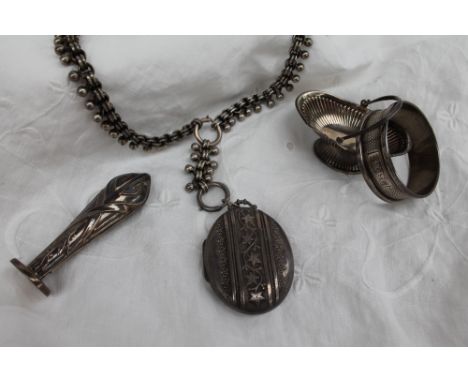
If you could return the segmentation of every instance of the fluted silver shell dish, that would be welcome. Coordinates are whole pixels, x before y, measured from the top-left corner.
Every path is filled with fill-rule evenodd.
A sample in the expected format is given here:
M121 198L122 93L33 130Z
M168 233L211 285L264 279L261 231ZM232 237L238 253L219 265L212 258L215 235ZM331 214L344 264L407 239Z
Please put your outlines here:
M366 113L366 109L350 102L344 101L325 93L318 91L311 91L301 94L296 101L296 106L303 120L322 138L329 139L335 142L338 137L342 137L359 131L364 117ZM355 151L356 147L355 140L347 140L337 146L347 150Z
M320 91L309 91L299 95L296 101L296 106L300 115L307 125L313 129L320 137L314 144L314 151L317 157L325 164L333 169L349 174L360 174L360 169L357 158L356 139L349 139L339 143L337 139L360 131L369 110L365 107L340 99ZM397 127L389 126L387 133L387 140L391 156L403 155L409 150L409 143L407 135Z

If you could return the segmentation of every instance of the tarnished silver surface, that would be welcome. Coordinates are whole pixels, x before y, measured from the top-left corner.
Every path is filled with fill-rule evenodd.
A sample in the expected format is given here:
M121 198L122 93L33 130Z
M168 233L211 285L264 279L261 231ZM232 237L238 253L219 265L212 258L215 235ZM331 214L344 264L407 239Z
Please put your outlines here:
M287 237L277 222L246 200L240 200L231 204L229 188L224 183L213 181L213 175L218 163L210 159L219 153L218 145L222 138L222 129L212 118L205 118L193 120L195 141L192 145L192 160L195 164L186 164L185 171L193 176L192 182L185 185L188 192L197 190L197 200L201 209L208 212L217 212L227 206L228 211L216 220L203 246L203 260L205 277L219 297L230 306L246 313L262 313L272 309L281 303L290 289L294 272L293 256ZM207 205L203 199L211 188L219 188L225 195L217 205ZM217 133L215 140L202 139L200 130L204 124L209 124Z
M42 280L46 276L52 272L84 246L99 235L114 225L127 217L133 212L141 207L146 201L150 191L151 179L148 174L139 174L131 173L115 177L96 196L60 235L29 264L25 265L15 258L11 260L13 265L30 279L32 283L47 296L51 292Z
M364 106L345 101L320 91L310 91L299 95L296 101L297 110L303 119L320 137L314 144L314 152L321 161L333 169L350 174L356 174L360 172L357 155L356 144L356 139L339 140L350 134L358 133L365 117L369 110ZM391 126L388 130L388 139L389 149L393 156L406 154L409 146L407 135Z
M376 195L388 202L400 201L411 197L416 198L422 198L431 194L437 184L440 170L437 142L433 130L423 113L414 104L407 102L402 102L396 110L390 116L384 115L392 109L392 104L386 109L369 112L364 121L361 131L370 126L378 126L356 137L357 145L359 166L366 182ZM397 174L392 161L388 141L388 131L391 125L401 127L408 135L411 144L408 151L409 169L409 175L406 182L402 181Z
M296 100L296 106L301 116L308 125L322 138L336 142L337 137L343 137L351 133L359 131L362 120L366 113L366 109L356 104L341 100L328 94L318 91L312 91L300 94ZM343 142L337 145L344 150L351 151L355 151L356 145L352 140Z
M166 146L191 135L194 130L194 124L187 124L179 129L160 136L148 136L140 134L129 128L119 115L110 101L109 95L105 92L100 81L96 77L93 66L87 60L86 54L81 46L79 36L71 35L57 35L54 39L55 52L60 56L60 61L65 65L75 64L75 69L69 73L69 79L74 82L81 83L77 90L78 95L86 98L85 107L94 113L93 120L97 123L122 145L128 144L129 148L134 149L139 147L146 151ZM312 38L302 35L292 36L289 53L281 72L274 82L264 90L242 98L237 102L223 110L214 120L223 131L229 131L237 121L242 121L253 114L261 111L263 106L271 107L284 98L284 90L290 93L294 88L294 84L300 80L299 72L304 71L304 65L301 61L310 57L307 48L312 46Z
M414 105L393 96L382 97L372 101L364 99L360 105L345 101L319 91L310 91L302 94L296 99L296 106L302 118L320 137L314 144L314 151L320 160L331 168L350 174L362 173L365 180L374 193L382 199L389 202L401 200L411 197L420 198L429 195L437 184L439 172L439 164L437 142L431 126L422 112ZM408 154L410 171L408 181L404 182L400 180L392 163L391 157ZM383 101L394 101L387 108L380 110L372 110L368 108L369 104Z
M219 154L219 150L218 146L221 141L223 133L220 125L208 116L203 118L193 120L195 142L191 146L192 151L191 158L194 163L185 165L185 171L193 177L192 181L184 186L187 192L197 191L197 201L201 209L210 212L216 212L221 210L230 203L230 191L226 184L213 181L213 175L219 164L211 157ZM224 193L224 197L219 204L212 206L208 205L204 202L203 198L211 188L218 188ZM212 141L201 137L200 130L205 124L209 124L216 132L216 138Z
M294 264L291 247L285 234L277 222L269 216L244 200L229 205L227 212L220 216L214 224L203 246L203 260L205 276L217 295L230 306L245 313L261 313L271 310L282 302L291 287L294 271Z
M93 119L97 123L122 145L128 144L131 149L140 148L146 151L163 147L183 139L193 133L197 142L193 143L191 159L194 163L186 165L185 171L193 176L193 180L184 187L188 192L197 191L197 201L201 209L210 212L217 212L229 205L228 213L233 218L237 216L235 211L256 211L257 223L263 221L266 226L279 227L273 220L252 206L246 208L231 204L229 188L223 183L213 181L213 175L218 163L211 158L219 153L218 145L224 132L228 132L237 121L242 121L255 113L261 112L263 106L271 107L284 98L284 91L292 91L300 78L299 72L304 71L304 65L301 61L310 57L306 48L312 46L312 39L306 36L293 36L286 61L280 75L264 90L242 98L213 118L196 119L179 129L160 136L149 136L137 133L124 122L111 102L101 83L96 77L93 66L88 62L77 35L59 35L54 38L55 50L64 66L72 64L76 67L69 74L69 80L81 83L77 90L78 95L86 99L85 108L94 112ZM252 300L255 304L255 309L241 301L239 308L246 311L265 311L277 305L284 297L292 281L292 255L291 255L291 273L285 276L288 284L281 287L277 286L278 279L274 279L270 266L275 260L267 259L261 260L264 267L263 273L258 273L259 283ZM261 243L262 256L272 256L274 252L271 247L279 243L270 240L271 229L267 228L262 230ZM208 205L203 198L211 188L219 188L225 195L217 205ZM217 138L212 141L200 137L200 127L209 122L217 133ZM232 245L242 245L240 238L231 241ZM250 235L242 238L249 241ZM288 239L283 235L286 244ZM233 228L230 232L238 232ZM219 275L210 279L215 280ZM257 247L248 250L254 251ZM233 223L233 227L239 226ZM259 264L253 264L253 268Z

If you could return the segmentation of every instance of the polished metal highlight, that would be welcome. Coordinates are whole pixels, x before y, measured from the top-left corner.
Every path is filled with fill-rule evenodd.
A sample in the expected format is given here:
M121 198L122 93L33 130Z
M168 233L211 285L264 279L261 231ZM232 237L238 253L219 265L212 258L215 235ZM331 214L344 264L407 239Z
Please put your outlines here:
M291 248L285 233L276 221L253 205L246 201L242 200L228 206L228 211L219 217L211 229L203 247L203 261L205 278L209 282L216 294L231 307L245 313L264 313L278 306L286 296L292 284L294 271L294 262Z
M126 218L132 213L143 206L147 199L150 191L151 179L148 174L139 174L131 173L115 177L96 196L72 222L63 233L59 236L33 260L27 266L15 258L10 262L21 272L43 293L48 296L50 291L43 281L44 277L55 270L89 242L114 225Z
M345 101L319 91L310 91L302 94L296 99L296 106L302 118L320 137L314 144L314 152L321 161L331 168L349 174L361 173L372 191L379 197L388 202L403 200L411 197L420 198L428 196L434 189L437 183L439 174L439 163L437 143L433 130L421 110L411 103L394 96L382 97L372 101L364 99L360 105ZM409 163L409 176L407 182L400 180L390 158L408 153ZM393 101L386 109L372 110L368 108L371 103Z

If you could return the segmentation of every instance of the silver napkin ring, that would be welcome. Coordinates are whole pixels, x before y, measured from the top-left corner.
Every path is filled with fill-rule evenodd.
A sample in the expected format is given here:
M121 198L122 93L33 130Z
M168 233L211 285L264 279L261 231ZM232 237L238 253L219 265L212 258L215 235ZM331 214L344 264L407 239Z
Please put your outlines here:
M348 102L319 91L310 91L302 94L296 100L297 110L303 119L320 137L314 144L314 152L321 161L331 168L349 174L361 173L371 190L379 197L388 202L400 201L409 198L422 198L428 196L434 189L438 181L439 173L439 160L437 142L433 131L427 119L418 107L395 96L386 96L372 100L363 100L360 105ZM391 157L408 154L409 164L409 175L406 183L397 176ZM373 110L367 108L371 104L384 101L393 101L386 109Z
M47 296L51 293L49 289L42 280L46 276L52 272L84 246L103 232L127 217L133 212L143 206L147 199L150 191L151 177L147 174L137 174L131 173L118 176L112 179L57 238L33 260L27 266L15 258L10 262L22 273L43 293Z

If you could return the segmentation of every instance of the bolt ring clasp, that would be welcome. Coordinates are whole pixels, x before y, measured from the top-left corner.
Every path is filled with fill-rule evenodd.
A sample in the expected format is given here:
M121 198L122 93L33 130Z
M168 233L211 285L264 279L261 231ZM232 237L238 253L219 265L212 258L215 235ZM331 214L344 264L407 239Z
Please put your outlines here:
M216 135L217 133L216 139L213 141L209 141L209 145L212 146L216 146L221 142L222 134L222 130L220 124L214 121L211 117L207 116L206 117L198 119L193 120L193 122L191 122L195 125L194 132L194 136L197 142L201 145L203 145L204 140L201 138L200 131L204 124L210 123L212 127L216 130Z
M208 189L204 190L200 188L198 191L197 197L198 203L201 209L210 212L216 212L222 209L230 203L230 191L228 187L224 183L218 182L211 182L207 184L207 188ZM220 204L214 206L210 206L206 204L203 200L203 196L207 193L209 189L214 187L219 188L224 192L224 198L222 199Z

